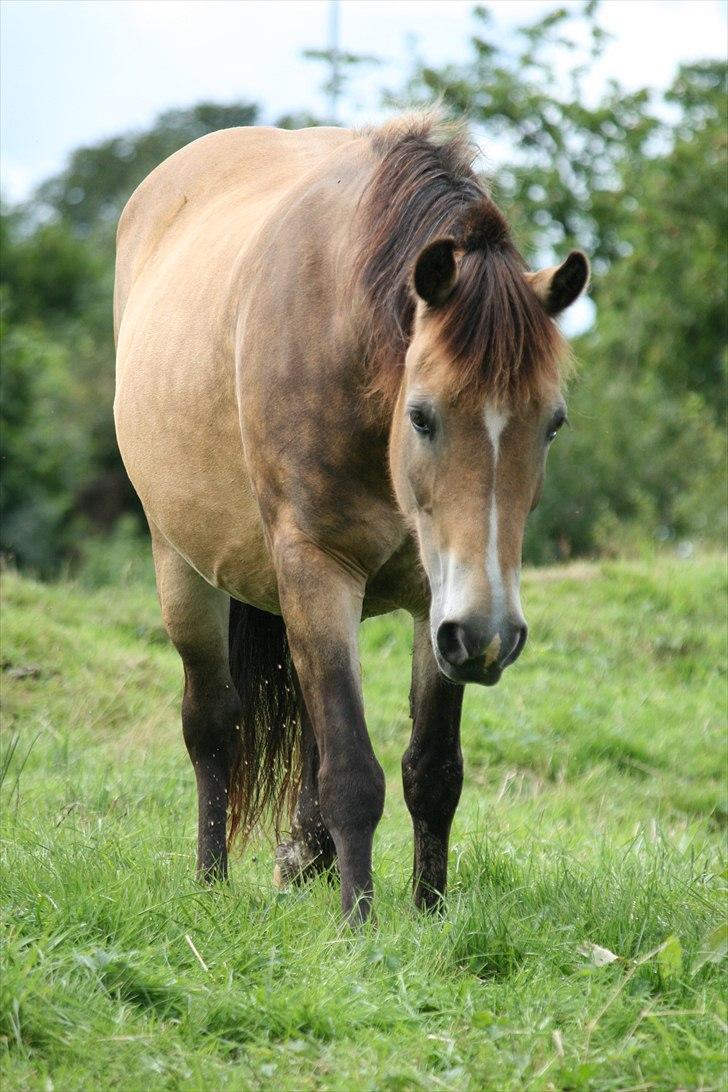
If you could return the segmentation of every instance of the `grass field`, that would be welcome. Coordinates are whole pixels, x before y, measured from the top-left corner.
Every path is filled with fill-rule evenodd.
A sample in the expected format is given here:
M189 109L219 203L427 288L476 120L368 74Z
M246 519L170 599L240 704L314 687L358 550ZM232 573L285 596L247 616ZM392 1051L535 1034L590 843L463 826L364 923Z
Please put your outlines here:
M411 838L397 770L407 736L409 631L405 618L377 619L363 627L363 663L370 729L388 778L387 804L376 842L377 923L354 935L338 927L338 892L323 879L293 894L273 890L271 846L263 838L234 863L231 884L206 892L193 881L195 809L192 774L178 727L181 669L161 627L152 589L143 582L92 591L70 583L44 586L10 573L4 576L2 858L3 939L0 1014L3 1089L620 1089L725 1089L725 819L725 560L711 557L688 561L611 562L526 574L524 598L532 636L522 658L495 690L470 690L464 717L466 787L452 836L450 898L443 918L420 917L409 904Z

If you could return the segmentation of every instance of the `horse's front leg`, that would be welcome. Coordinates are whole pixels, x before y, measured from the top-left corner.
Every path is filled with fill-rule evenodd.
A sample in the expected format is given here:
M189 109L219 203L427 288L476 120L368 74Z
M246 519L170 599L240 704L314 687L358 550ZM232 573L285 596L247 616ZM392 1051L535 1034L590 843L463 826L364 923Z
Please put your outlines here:
M410 744L402 759L402 771L405 799L413 821L414 837L414 860L413 881L415 902L420 908L433 909L440 904L446 888L448 847L451 823L460 797L463 777L463 765L460 744L460 722L464 687L449 682L439 672L431 646L428 620L415 619L412 682L410 703L413 728Z
M318 750L318 800L321 816L334 844L340 867L342 911L351 922L364 920L369 912L372 894L372 847L374 832L383 811L385 787L383 772L373 753L364 718L358 649L358 634L365 581L351 575L327 555L309 543L277 544L274 550L282 611L286 622L290 647Z

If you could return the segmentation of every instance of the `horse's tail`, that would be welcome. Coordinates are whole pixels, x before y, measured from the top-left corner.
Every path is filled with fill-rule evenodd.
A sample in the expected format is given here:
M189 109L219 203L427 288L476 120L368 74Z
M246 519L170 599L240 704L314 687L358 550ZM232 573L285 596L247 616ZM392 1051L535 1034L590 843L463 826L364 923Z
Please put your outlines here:
M228 845L238 835L244 842L259 821L271 814L278 835L282 817L292 812L300 782L300 718L295 673L289 647L285 623L281 617L231 599L229 627L229 649L230 671L242 705L239 727L239 743L230 779Z

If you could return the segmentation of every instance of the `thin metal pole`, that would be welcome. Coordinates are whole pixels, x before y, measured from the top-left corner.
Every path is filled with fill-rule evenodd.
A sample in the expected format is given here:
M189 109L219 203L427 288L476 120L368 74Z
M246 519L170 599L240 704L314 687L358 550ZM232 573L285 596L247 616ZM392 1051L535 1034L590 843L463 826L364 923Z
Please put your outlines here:
M338 103L340 91L340 46L339 42L340 30L340 21L339 0L330 0L329 9L329 21L331 64L330 97L329 110L332 123L338 119Z

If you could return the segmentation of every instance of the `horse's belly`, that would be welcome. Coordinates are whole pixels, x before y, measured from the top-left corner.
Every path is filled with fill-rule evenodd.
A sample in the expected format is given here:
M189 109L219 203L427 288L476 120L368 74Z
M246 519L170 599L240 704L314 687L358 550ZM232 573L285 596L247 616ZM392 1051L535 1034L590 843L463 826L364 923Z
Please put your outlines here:
M130 478L150 520L175 549L211 584L263 609L278 610L277 584L264 536L260 515L246 468L231 369L211 355L203 337L186 326L183 335L163 319L134 322L133 298L125 315L119 345L115 417L120 451ZM135 336L127 343L123 334L129 318Z
M222 448L216 451L204 443L196 449L188 432L187 442L173 431L160 428L147 432L143 441L129 419L121 413L120 446L127 470L149 519L173 547L212 585L223 589L233 596L265 609L278 610L278 600L276 579L265 542L258 507L234 446L227 446L227 460ZM205 422L197 422L198 436L205 432ZM239 432L236 445L240 449ZM123 442L122 435L132 442ZM215 428L219 437L219 422Z

